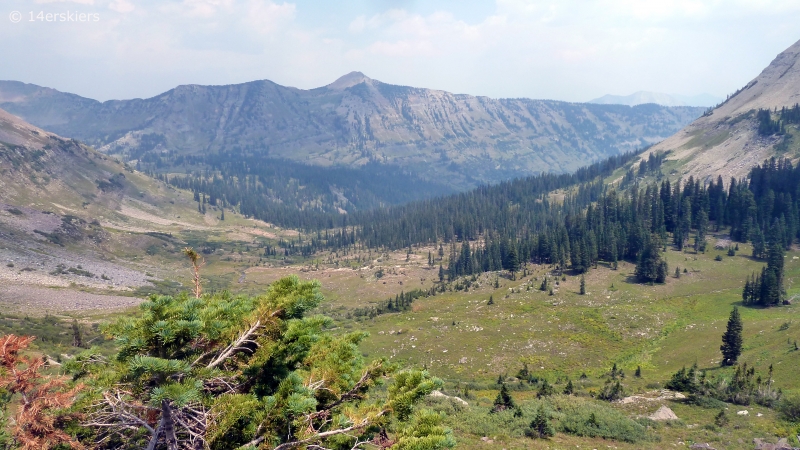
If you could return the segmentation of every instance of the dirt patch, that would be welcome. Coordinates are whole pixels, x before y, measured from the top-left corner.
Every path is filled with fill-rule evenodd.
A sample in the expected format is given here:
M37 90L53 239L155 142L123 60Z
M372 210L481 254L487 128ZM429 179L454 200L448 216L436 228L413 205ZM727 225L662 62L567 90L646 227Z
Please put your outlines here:
M168 226L180 226L188 229L201 230L209 229L207 227L199 226L185 222L167 219L148 213L137 208L126 205L120 205L119 213L128 217L147 222L159 225Z
M52 289L29 286L2 286L0 290L0 304L5 311L23 312L34 315L43 315L47 313L96 310L111 311L127 309L138 305L142 299L132 297L101 295L66 289Z

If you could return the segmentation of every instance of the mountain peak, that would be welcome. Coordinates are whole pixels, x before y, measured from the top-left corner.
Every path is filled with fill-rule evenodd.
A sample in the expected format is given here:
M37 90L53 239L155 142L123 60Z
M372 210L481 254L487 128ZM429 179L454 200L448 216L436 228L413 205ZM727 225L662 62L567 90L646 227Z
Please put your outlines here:
M342 90L356 85L366 81L373 81L361 72L357 71L353 71L339 78L332 83L326 86L327 88L335 90Z

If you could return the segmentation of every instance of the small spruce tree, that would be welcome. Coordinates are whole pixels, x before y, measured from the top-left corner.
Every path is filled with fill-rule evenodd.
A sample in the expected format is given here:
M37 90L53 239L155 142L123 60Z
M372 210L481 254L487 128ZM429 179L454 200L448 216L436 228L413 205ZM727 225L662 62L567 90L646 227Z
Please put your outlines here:
M585 295L586 293L586 287L585 278L582 274L581 276L580 285L580 295Z
M550 423L550 418L542 406L540 406L526 433L527 436L534 438L546 439L555 435L554 429Z
M743 327L742 320L737 307L734 307L730 314L726 330L722 337L723 343L720 348L723 356L722 361L722 365L731 365L735 364L742 350L742 335Z
M501 388L494 402L492 412L497 412L509 409L513 409L516 405L513 399L510 394L506 384L502 382Z

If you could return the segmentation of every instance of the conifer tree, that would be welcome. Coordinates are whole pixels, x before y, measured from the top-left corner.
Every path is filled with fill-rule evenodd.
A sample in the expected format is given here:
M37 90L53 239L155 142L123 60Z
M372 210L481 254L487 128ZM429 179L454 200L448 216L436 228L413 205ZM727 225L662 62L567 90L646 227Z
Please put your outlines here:
M722 337L723 343L720 348L722 355L722 365L731 365L735 364L742 350L742 335L743 327L742 320L737 307L734 306L733 310L731 311L725 332Z
M667 266L666 261L662 260L661 253L661 248L659 240L657 236L653 235L639 255L635 273L640 282L656 282L661 283L665 282L667 275Z
M536 438L545 439L555 435L554 429L550 423L550 418L541 405L530 425L529 430L526 431L526 435Z
M83 342L82 333L79 325L76 319L73 319L71 327L73 335L73 347L77 347L79 348L83 347Z
M509 409L513 409L516 405L513 399L510 394L506 384L501 382L501 388L494 402L492 412L497 412Z
M580 295L585 295L586 293L586 289L585 278L582 274L581 276L580 283Z
M179 448L209 448L213 449L267 446L274 449L350 446L370 432L392 433L397 446L414 448L427 441L427 448L447 448L455 445L450 432L442 427L439 415L414 410L416 403L442 384L423 370L408 370L395 373L383 399L372 399L367 394L377 382L394 372L382 359L367 363L357 345L366 335L359 332L335 336L326 331L332 320L322 316L306 314L322 301L318 282L302 282L294 276L275 281L262 296L252 297L224 292L202 295L154 296L142 304L142 316L121 318L104 330L120 344L119 353L108 359L90 350L70 361L68 367L77 381L86 381L88 388L77 407L92 419L80 434L104 446L132 448Z

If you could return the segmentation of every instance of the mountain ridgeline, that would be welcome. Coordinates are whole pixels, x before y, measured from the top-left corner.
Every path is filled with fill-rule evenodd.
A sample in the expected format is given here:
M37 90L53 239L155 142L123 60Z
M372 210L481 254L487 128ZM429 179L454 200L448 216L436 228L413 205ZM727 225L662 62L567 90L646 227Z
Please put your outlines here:
M326 86L309 90L285 87L266 80L226 86L183 85L152 98L100 102L38 86L10 81L0 81L0 107L44 129L86 142L151 172L186 172L186 166L207 157L224 155L234 161L244 158L269 158L311 165L373 168L382 165L458 190L544 172L571 172L589 162L641 148L666 138L702 114L703 108L684 107L601 105L525 99L493 99L383 83L355 71ZM194 165L190 169L201 170L206 167Z
M800 156L800 141L796 106L800 101L800 40L776 56L772 62L757 76L722 102L673 136L651 147L650 152L669 153L668 159L672 160L676 175L686 177L690 175L707 180L721 175L726 179L745 176L753 166L771 157L788 158L794 161Z

